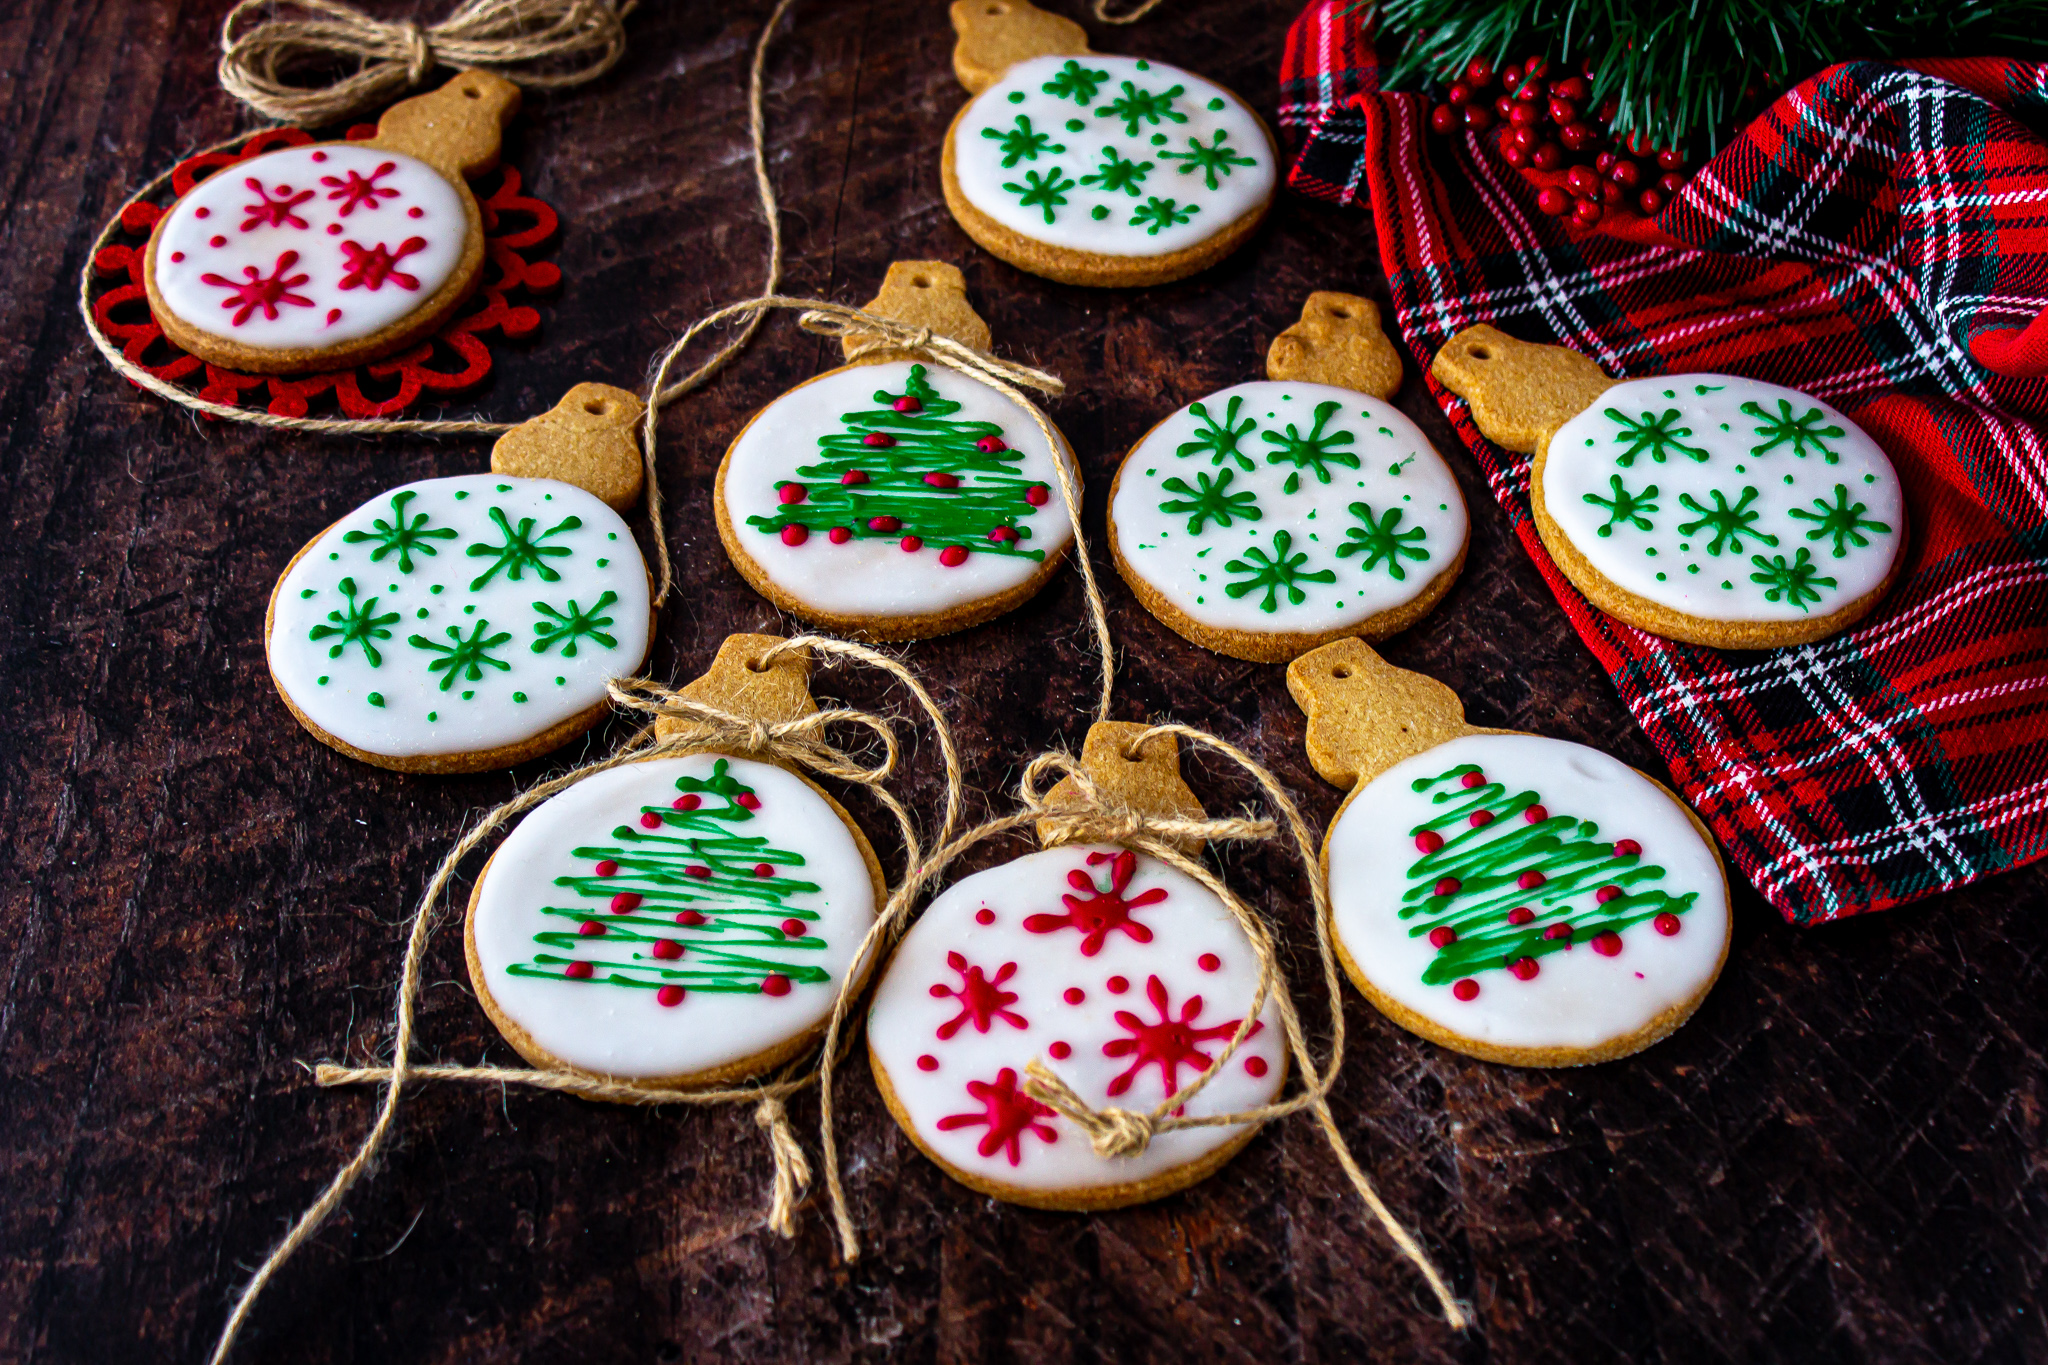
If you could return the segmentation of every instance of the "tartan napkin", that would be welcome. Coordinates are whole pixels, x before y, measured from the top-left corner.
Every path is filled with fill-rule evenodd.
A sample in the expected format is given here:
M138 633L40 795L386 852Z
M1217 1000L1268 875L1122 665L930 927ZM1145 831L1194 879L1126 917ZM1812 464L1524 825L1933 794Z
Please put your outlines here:
M1424 372L1441 342L1473 322L1583 350L1617 377L1714 370L1802 388L1849 414L1884 447L1903 479L1912 529L1907 566L1891 595L1854 630L1811 646L1730 653L1657 639L1604 616L1569 584L1543 550L1528 508L1529 461L1482 438L1462 401L1428 381L1527 550L1681 788L1741 870L1790 921L1804 925L1897 905L2033 860L2048 851L2048 441L2037 425L2048 409L2048 323L2029 329L2048 304L2048 144L2024 120L2048 127L2048 66L1991 59L1835 65L1785 94L1696 176L1655 221L1633 217L1583 233L1535 210L1535 186L1470 134L1432 135L1422 96L1379 91L1376 59L1355 0L1315 0L1291 28L1282 70L1281 123L1301 142L1289 183L1304 194L1370 209L1398 328Z

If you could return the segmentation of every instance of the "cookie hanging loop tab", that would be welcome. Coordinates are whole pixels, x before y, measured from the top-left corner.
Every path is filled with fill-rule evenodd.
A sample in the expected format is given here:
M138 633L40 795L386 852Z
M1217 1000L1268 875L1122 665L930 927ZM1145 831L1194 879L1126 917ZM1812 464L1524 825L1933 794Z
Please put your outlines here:
M484 174L499 165L503 131L520 108L521 90L514 83L484 70L464 71L437 90L399 102L386 111L370 144L416 156L455 180Z
M807 649L786 650L773 656L764 667L761 662L771 649L788 643L783 637L754 634L728 635L705 674L676 690L678 696L748 718L762 727L796 721L819 712L808 686L810 655ZM655 721L656 739L665 740L693 729L690 721L663 715Z
M1346 638L1313 650L1291 663L1286 674L1289 692L1308 718L1305 748L1316 773L1334 785L1348 788L1372 778L1410 756L1468 734L1497 733L1466 724L1462 700L1449 686L1426 675L1394 667L1361 640Z
M1488 439L1511 451L1532 455L1566 422L1593 404L1606 390L1616 384L1591 358L1565 347L1524 342L1483 323L1459 331L1440 348L1430 365L1433 378L1469 403L1474 422Z
M958 267L947 262L914 260L891 262L877 295L861 307L863 312L922 329L916 350L928 346L933 336L944 337L977 352L990 352L993 331L968 301L964 276ZM890 347L884 340L850 331L841 336L842 351L848 362L876 363L910 357L911 350Z
M1141 723L1108 721L1091 724L1078 765L1104 803L1124 807L1139 816L1203 820L1207 811L1180 775L1178 741L1170 734L1153 734L1153 727ZM1048 816L1036 822L1038 837L1046 848L1073 841L1077 836L1066 817ZM1071 774L1054 785L1045 798L1047 806L1078 805L1087 798L1080 783ZM1190 857L1199 855L1203 840L1186 835L1166 842Z
M1040 9L1026 0L955 0L949 15L958 36L952 59L957 80L972 94L978 94L995 84L1012 64L1042 56L1090 54L1086 32L1076 22Z
M1303 306L1300 320L1277 336L1268 349L1266 369L1269 380L1313 382L1351 389L1385 401L1400 388L1402 373L1400 357L1382 327L1378 304L1361 296L1330 291L1311 292Z
M553 409L516 426L493 445L490 466L493 473L514 477L555 479L585 489L619 512L639 500L644 486L643 460L634 429L644 413L644 404L636 394L602 383L585 383L574 386Z

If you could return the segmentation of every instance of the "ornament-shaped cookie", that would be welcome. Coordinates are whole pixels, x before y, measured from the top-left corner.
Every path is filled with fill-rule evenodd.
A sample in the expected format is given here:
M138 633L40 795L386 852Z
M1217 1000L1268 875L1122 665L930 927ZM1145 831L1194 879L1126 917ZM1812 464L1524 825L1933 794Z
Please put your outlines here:
M497 166L501 131L520 105L518 87L485 71L466 71L438 90L392 105L369 141L307 144L271 152L220 171L185 194L160 221L146 250L145 283L150 308L168 340L209 363L251 373L273 374L352 367L400 351L436 331L477 286L485 260L483 217L466 179Z
M953 64L961 82L974 96L949 127L941 161L947 204L968 235L990 252L1020 268L1067 284L1140 287L1176 280L1205 269L1245 242L1269 208L1277 182L1277 150L1263 120L1232 92L1193 73L1163 63L1091 53L1080 27L1020 0L956 0L950 12L958 37Z
M1320 292L1308 299L1302 321L1275 340L1268 359L1269 381L1237 385L1189 404L1148 431L1124 459L1113 487L1108 529L1114 562L1145 607L1179 634L1219 653L1260 662L1281 662L1340 636L1382 639L1417 621L1448 592L1465 560L1468 517L1455 478L1425 435L1385 400L1399 384L1400 368L1370 299Z
M872 1070L890 1111L914 1142L956 1180L996 1198L1037 1207L1070 1210L1116 1207L1157 1198L1195 1183L1219 1168L1256 1134L1252 1126L1183 1129L1158 1135L1136 1156L1104 1158L1070 1121L1024 1092L1025 1065L1039 1059L1092 1107L1150 1111L1200 1075L1235 1035L1257 988L1259 964L1240 926L1214 893L1156 858L1112 845L1073 844L1050 848L966 878L937 897L903 939L876 990L867 1028ZM1201 806L1180 781L1175 746L1156 737L1135 763L1123 751L1144 726L1104 722L1091 728L1082 762L1103 789L1140 809L1200 818ZM1269 999L1248 1038L1220 1072L1185 1106L1190 1115L1218 1115L1265 1105L1279 1093L1287 1061L1277 1008Z
M470 898L465 942L471 982L481 1003L507 1041L532 1064L662 1088L688 1088L759 1074L800 1053L820 1035L846 978L864 973L855 956L885 894L881 869L865 836L831 797L794 770L744 753L708 751L623 765L582 780L528 813L489 861ZM749 667L775 637L733 636L722 647L711 672L682 691L747 717L773 722L816 710L805 685L807 662L787 655L758 675Z
M626 524L612 507L630 505L641 489L640 456L632 431L644 409L636 396L606 385L579 385L556 408L501 437L490 473L423 480L380 494L337 521L298 552L273 590L266 622L266 654L273 680L291 713L319 740L366 763L407 772L468 772L504 767L547 753L588 730L607 712L609 681L638 672L650 648L653 623L649 570Z
M1640 629L1676 640L1726 648L1765 648L1810 642L1839 632L1869 613L1894 582L1905 561L1907 521L1900 478L1869 434L1829 405L1794 389L1725 375L1693 374L1615 381L1573 350L1522 342L1480 325L1454 335L1432 362L1436 378L1469 401L1480 431L1506 448L1536 454L1530 485L1534 517L1545 547L1574 585L1605 612Z
M719 532L730 558L752 586L784 610L833 630L884 640L924 638L976 625L1021 604L1048 582L1073 537L1054 462L1073 460L1064 439L1052 450L1028 410L1014 400L955 370L883 351L863 351L849 339L848 365L801 384L757 413L732 441L718 471L714 501ZM868 311L920 325L979 350L989 346L988 328L967 304L958 268L935 262L897 262Z
M1580 1065L1627 1056L1669 1035L1693 1014L1725 963L1731 928L1725 872L1717 850L1698 818L1662 785L1598 750L1566 741L1467 726L1457 696L1436 680L1390 666L1361 641L1343 639L1297 659L1288 669L1289 690L1307 714L1310 761L1328 781L1353 788L1329 828L1323 851L1340 959L1353 982L1390 1019L1425 1038L1484 1060L1534 1066Z

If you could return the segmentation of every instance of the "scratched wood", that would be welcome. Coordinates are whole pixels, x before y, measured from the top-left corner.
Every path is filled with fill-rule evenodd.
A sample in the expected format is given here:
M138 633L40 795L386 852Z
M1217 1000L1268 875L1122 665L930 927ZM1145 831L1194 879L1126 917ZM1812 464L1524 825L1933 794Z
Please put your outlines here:
M1353 1051L1335 1105L1354 1147L1480 1314L1480 1331L1453 1339L1302 1122L1265 1133L1216 1180L1153 1206L1088 1218L1004 1209L948 1183L896 1132L857 1066L844 1086L847 1172L868 1255L839 1266L814 1205L794 1243L763 1230L768 1155L746 1113L627 1112L550 1096L426 1089L405 1106L400 1143L261 1305L241 1354L251 1362L809 1360L2023 1361L2048 1358L2038 1291L2048 1257L2046 870L2041 866L1909 909L1817 932L1791 931L1741 888L1732 962L1694 1022L1651 1053L1589 1072L1533 1073L1486 1066L1417 1041L1346 998ZM211 76L222 0L22 0L0 12L0 464L7 532L0 542L0 1360L202 1360L236 1285L364 1132L373 1096L315 1090L298 1062L384 1050L399 920L463 819L547 770L430 781L354 765L300 734L267 687L259 637L266 591L297 545L340 512L397 481L482 467L481 441L327 441L196 422L118 381L87 349L71 299L89 236L134 183L243 124ZM1363 217L1285 199L1249 250L1196 280L1133 295L1089 293L1028 278L975 250L942 208L937 141L960 100L937 0L802 1L770 61L771 168L783 194L792 290L857 302L901 255L957 260L1001 347L1074 384L1055 412L1085 460L1093 533L1117 455L1161 414L1216 387L1259 376L1265 346L1314 287L1384 295ZM647 355L684 323L757 282L763 241L745 159L744 66L767 3L642 6L627 61L594 88L530 99L507 154L564 220L552 257L567 275L535 342L506 349L473 410L524 417L583 379L637 386ZM1450 455L1477 518L1470 567L1447 602L1389 653L1458 687L1476 722L1571 736L1656 768L1411 372L1398 400ZM681 582L653 666L687 678L728 631L784 627L723 558L707 502L721 446L749 411L833 360L783 316L721 382L666 417L663 471ZM955 711L976 784L992 791L1037 747L1081 737L1093 677L1073 574L995 626L908 649ZM1119 714L1207 725L1264 757L1325 820L1339 799L1309 771L1281 670L1202 654L1139 610L1097 552L1124 656ZM1269 116L1290 0L1173 0L1131 30L1092 29L1098 47L1188 63L1238 89ZM439 936L421 1016L426 1057L512 1061L465 988L457 934ZM1301 889L1276 856L1231 854L1229 875L1301 937ZM885 700L869 679L824 674L819 687L867 705ZM1213 773L1195 780L1217 810L1246 795ZM930 810L937 790L927 745L909 790Z

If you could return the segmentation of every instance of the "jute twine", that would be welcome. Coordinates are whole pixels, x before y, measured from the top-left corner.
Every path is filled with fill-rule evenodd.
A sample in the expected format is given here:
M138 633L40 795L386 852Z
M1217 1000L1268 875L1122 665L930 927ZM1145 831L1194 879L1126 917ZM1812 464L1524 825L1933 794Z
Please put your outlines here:
M1095 0L1092 9L1093 15L1098 21L1116 25L1126 25L1134 23L1143 18L1160 5L1164 0L1145 0L1130 10L1120 13L1111 13L1109 0Z
M490 69L530 90L568 88L594 80L612 68L625 52L624 18L638 6L632 0L469 0L443 21L424 27L409 21L383 22L337 0L240 0L223 24L218 77L226 91L274 120L304 126L323 126L390 102L423 84L437 66ZM330 83L303 85L293 79L301 75L321 76L348 64L355 69ZM269 15L243 29L243 19ZM277 18L280 8L298 12Z

